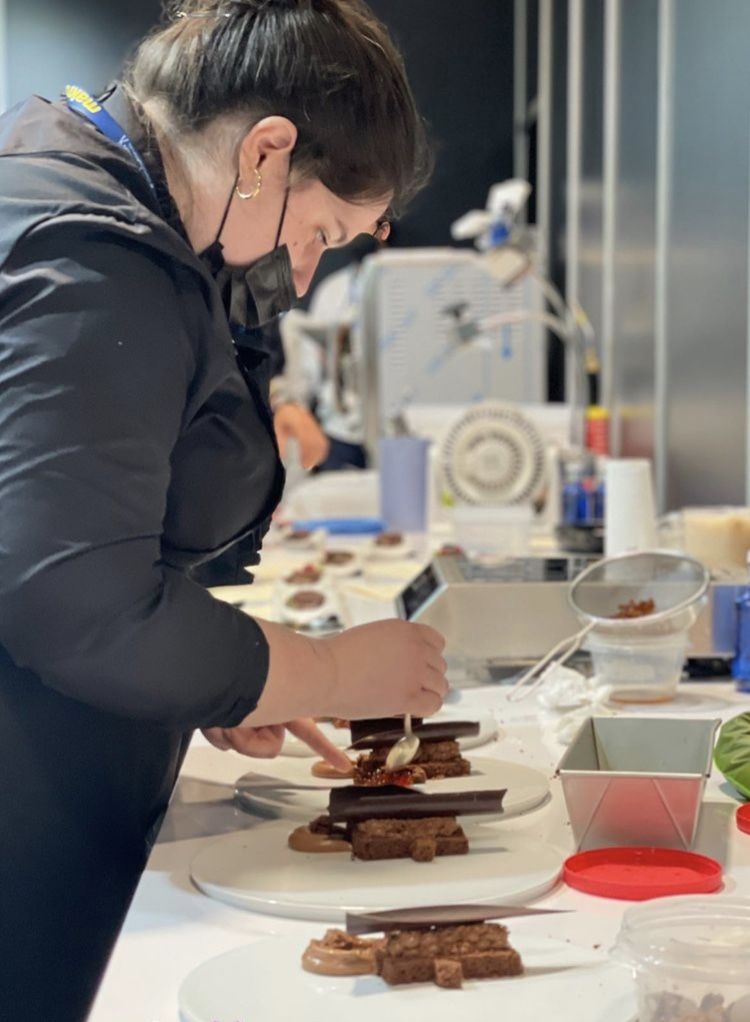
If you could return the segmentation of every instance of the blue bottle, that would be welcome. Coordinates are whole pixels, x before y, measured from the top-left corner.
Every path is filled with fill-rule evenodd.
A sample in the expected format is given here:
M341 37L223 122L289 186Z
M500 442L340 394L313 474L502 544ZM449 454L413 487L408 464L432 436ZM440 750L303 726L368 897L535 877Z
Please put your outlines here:
M732 675L736 679L738 691L750 693L750 584L744 587L736 600L737 612L737 637L736 656L732 663Z

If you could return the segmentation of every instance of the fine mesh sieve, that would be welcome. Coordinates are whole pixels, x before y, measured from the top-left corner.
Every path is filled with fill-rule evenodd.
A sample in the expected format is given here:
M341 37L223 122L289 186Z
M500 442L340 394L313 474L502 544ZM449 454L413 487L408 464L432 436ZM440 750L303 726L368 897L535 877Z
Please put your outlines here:
M710 582L709 571L696 560L678 553L663 551L641 551L603 559L588 567L571 582L569 599L583 626L580 632L565 639L521 677L508 692L508 700L520 699L533 691L541 681L545 670L554 663L563 664L580 649L585 638L591 633L620 642L665 636L686 630L693 624ZM617 616L631 611L634 616Z

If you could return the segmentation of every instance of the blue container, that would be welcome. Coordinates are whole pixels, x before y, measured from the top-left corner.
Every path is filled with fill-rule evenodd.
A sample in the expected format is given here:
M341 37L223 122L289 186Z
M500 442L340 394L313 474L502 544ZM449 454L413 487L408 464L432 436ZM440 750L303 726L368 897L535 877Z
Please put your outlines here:
M737 612L737 652L732 664L732 675L736 679L738 692L750 692L750 586L743 589L736 602Z
M427 530L428 507L428 453L430 441L422 438L409 436L382 437L379 450L380 504L381 517L390 529L406 532L423 532Z

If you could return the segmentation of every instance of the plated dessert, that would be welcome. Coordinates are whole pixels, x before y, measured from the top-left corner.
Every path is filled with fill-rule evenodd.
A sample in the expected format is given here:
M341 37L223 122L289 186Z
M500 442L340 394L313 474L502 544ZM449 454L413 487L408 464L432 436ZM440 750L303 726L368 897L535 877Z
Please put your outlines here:
M419 717L412 720L413 733L420 739L420 748L410 767L414 775L410 783L423 783L427 780L466 776L471 773L471 762L462 756L458 738L478 735L480 727L478 722L449 720L436 723L424 723ZM360 753L354 767L354 782L361 785L382 783L387 774L384 768L389 750L403 736L403 723L401 718L378 718L351 722L351 749Z
M349 852L353 858L365 861L396 859L411 859L416 862L432 862L436 857L469 853L469 840L456 818L461 815L501 814L505 790L467 792L433 795L395 785L376 788L350 786L333 789L330 794L328 814L318 817L309 824L295 829L288 839L289 848L303 852Z
M338 605L333 594L323 589L309 588L300 588L295 590L282 592L278 599L278 612L280 620L284 623L296 628L321 627L325 625L337 623L338 617Z
M303 554L310 552L317 559L325 542L325 532L319 529L295 528L291 526L281 528L281 541L284 548L288 551Z
M524 971L520 954L509 944L507 927L491 920L507 913L498 908L478 906L448 906L444 908L406 910L361 916L347 916L347 930L329 929L321 940L311 940L302 957L302 968L319 975L338 976L379 975L389 986L432 982L444 989L459 989L465 980L503 978L521 975ZM365 938L363 933L383 931L383 937Z
M412 544L403 533L396 531L385 531L376 536L372 541L369 551L371 557L379 559L392 559L407 558L414 553Z
M317 585L323 580L323 573L321 569L312 564L308 564L303 567L292 572L283 579L284 586L293 587L308 587Z
M325 571L333 577L345 578L354 576L360 573L362 569L362 562L359 553L353 550L339 549L332 549L323 554L322 565Z

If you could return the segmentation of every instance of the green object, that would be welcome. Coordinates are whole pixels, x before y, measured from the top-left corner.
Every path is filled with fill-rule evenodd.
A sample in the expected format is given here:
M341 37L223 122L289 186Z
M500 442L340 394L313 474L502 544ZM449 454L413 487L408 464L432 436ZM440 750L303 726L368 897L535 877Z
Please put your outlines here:
M744 797L750 799L750 713L743 713L722 725L714 752L714 761L717 767L725 777Z

